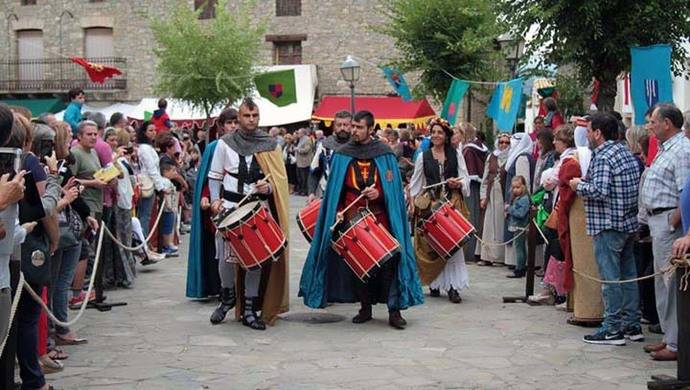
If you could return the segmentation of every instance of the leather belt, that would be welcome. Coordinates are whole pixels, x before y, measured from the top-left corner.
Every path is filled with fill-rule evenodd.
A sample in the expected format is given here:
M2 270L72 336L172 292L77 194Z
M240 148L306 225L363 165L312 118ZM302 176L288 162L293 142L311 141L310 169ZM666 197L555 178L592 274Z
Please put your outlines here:
M246 196L232 191L223 190L223 199L224 199L230 202L236 203L243 199Z
M677 208L675 207L666 207L662 208L655 208L647 211L648 216L654 216L662 213L667 211L674 210Z

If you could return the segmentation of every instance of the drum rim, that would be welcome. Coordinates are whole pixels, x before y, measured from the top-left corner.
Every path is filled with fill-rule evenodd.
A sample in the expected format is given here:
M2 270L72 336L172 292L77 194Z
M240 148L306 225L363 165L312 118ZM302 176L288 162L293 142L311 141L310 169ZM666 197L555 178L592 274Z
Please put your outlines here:
M430 212L431 212L429 216L421 220L422 224L425 223L431 219L438 210L442 207L447 204L453 209L457 211L458 211L455 207L450 201L446 200L445 201L437 203L436 205L431 207Z
M217 229L221 231L232 230L238 227L241 223L245 222L250 218L254 216L262 207L266 207L259 201L255 201L253 202L249 202L242 206L254 204L251 209L250 213L249 213L238 220L226 226L220 227L222 226L217 226ZM228 217L238 210L239 208L234 211L228 215ZM270 210L267 210L269 213L270 215Z
M395 256L399 254L401 250L399 243L394 250L387 254L379 261L375 267L381 269L384 264ZM343 259L342 260L355 275L358 279L364 283L368 283L370 281L370 277L364 275L364 278L360 277L351 264L345 260L343 256L339 256ZM335 251L334 245L335 243L331 240L331 248Z
M312 242L313 238L308 232L301 219L299 213L296 217L297 224L300 229L301 232L307 241L310 243Z
M332 235L335 235L337 237L335 241L339 240L342 236L346 234L359 223L362 219L366 218L367 214L371 214L374 218L377 224L378 221L372 212L368 208L364 207L359 209L356 213L354 217L346 221L342 221L337 224L334 231ZM339 229L340 225L344 226L344 229ZM331 238L332 242L334 240Z

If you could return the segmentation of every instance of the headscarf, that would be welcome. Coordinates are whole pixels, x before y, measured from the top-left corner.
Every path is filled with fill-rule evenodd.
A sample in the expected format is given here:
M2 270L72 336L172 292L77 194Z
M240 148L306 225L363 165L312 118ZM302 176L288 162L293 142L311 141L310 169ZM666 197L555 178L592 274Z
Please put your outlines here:
M577 126L574 131L574 140L578 153L578 157L581 169L582 177L585 177L591 160L592 153L589 147L589 143L587 137L587 127L581 126Z
M530 154L532 150L533 143L530 137L525 133L516 133L511 136L511 143L510 152L508 155L505 167L506 171L510 170L517 159L520 155L525 154Z
M510 144L505 150L500 150L499 146L499 142L501 138L508 137L510 140L511 138L510 134L506 133L501 133L497 135L495 142L495 147L493 152L492 152L494 156L496 156L501 164L505 163L508 157L511 150Z

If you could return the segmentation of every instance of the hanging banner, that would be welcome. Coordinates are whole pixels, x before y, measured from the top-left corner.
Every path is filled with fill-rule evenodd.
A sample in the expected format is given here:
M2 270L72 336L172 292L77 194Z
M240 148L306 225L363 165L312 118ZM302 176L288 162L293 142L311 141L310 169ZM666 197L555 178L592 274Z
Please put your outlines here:
M631 94L634 111L635 125L641 125L645 123L645 114L649 108L660 102L667 103L673 103L672 89L671 68L671 46L663 44L644 47L633 47L630 49L631 55L631 76L630 80Z
M505 83L498 84L490 102L486 112L488 116L494 120L497 128L502 131L512 131L514 125L517 118L520 106L522 92L523 78L518 78Z
M454 79L451 84L441 113L441 117L448 121L452 127L455 125L457 120L461 105L462 100L468 89L470 84L466 81L457 79Z

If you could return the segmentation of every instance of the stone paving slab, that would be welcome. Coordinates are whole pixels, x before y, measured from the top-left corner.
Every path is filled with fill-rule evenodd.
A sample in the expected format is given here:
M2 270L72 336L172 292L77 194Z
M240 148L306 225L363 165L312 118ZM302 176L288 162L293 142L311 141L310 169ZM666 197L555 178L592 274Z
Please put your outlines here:
M643 389L652 374L675 375L676 363L653 362L643 351L641 342L621 347L586 345L580 339L592 330L565 324L568 314L547 306L502 303L501 296L518 295L524 291L524 281L506 279L506 268L469 266L472 287L462 293L463 303L455 306L443 298L426 298L426 303L403 313L409 324L407 330L399 331L388 327L386 308L379 305L374 308L374 321L359 326L348 321L357 311L357 305L333 305L324 311L346 317L346 321L324 324L311 324L283 321L263 332L253 331L230 319L218 326L210 325L208 318L216 302L190 301L184 297L188 236L184 236L179 250L183 255L140 271L133 290L107 291L110 300L129 302L106 313L89 310L74 328L90 342L83 346L64 347L70 355L64 372L48 376L49 383L63 389L369 389L597 389ZM306 198L291 198L292 252L290 275L292 312L316 312L305 307L296 295L300 272L308 246L293 220ZM648 341L659 341L658 335L648 335Z

